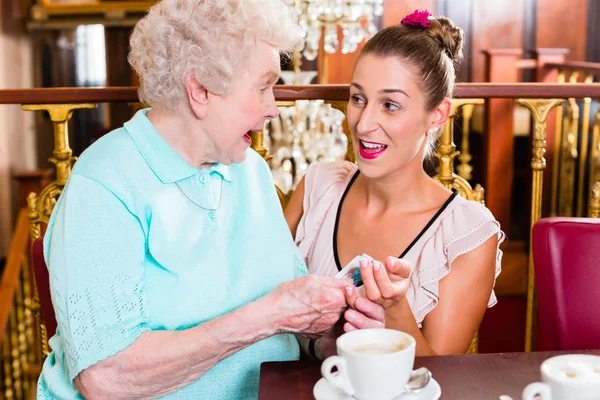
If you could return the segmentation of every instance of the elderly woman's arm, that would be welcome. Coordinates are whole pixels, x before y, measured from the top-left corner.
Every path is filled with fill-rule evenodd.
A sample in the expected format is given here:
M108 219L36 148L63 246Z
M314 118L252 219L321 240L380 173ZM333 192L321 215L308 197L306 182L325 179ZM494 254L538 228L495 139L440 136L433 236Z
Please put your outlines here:
M320 335L328 331L338 318L346 302L341 289L350 283L330 278L321 278L314 276L307 276L281 285L271 293L226 315L184 331L146 331L124 350L82 371L75 379L76 387L86 399L132 399L163 396L179 389L196 380L219 361L256 342L276 334L289 332Z

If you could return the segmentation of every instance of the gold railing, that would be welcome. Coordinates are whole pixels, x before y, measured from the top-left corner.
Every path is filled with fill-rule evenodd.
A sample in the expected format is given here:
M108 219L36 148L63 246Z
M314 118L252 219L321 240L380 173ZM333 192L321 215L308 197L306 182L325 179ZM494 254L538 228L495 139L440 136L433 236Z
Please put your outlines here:
M600 109L593 115L592 110L592 101L598 97L587 96L581 99L570 97L564 107L557 109L556 116L555 141L554 153L556 158L553 164L552 181L551 215L568 216L582 216L589 215L591 206L590 199L587 195L592 189L594 183L600 181ZM600 79L600 63L578 62L566 62L554 64L546 64L544 68L557 70L557 82L571 84L581 82L590 84ZM586 208L586 198L588 204Z
M120 102L125 105L138 102L136 88L60 88L55 89L0 90L0 104L21 104L24 111L34 111L43 110L48 113L54 124L54 150L50 160L56 167L56 181L43 190L39 196L33 194L28 197L28 213L21 212L14 237L8 266L2 278L3 289L0 303L1 329L5 334L2 341L4 351L2 361L4 372L2 383L5 397L20 398L33 384L22 377L33 371L38 371L41 364L41 347L46 344L38 326L34 326L39 305L35 301L35 287L29 283L29 262L27 223L29 224L31 238L38 238L69 175L74 159L68 141L67 124L73 113L79 109L95 107L99 103ZM541 216L542 204L542 179L545 167L546 118L553 108L570 98L600 98L600 84L458 84L454 94L452 118L462 109L463 124L469 116L472 105L494 98L512 98L517 103L522 104L531 109L534 123L532 167L531 226ZM456 189L467 198L483 202L483 189L477 185L472 189L467 180L473 168L469 163L473 155L461 158L454 142L453 123L449 122L444 128L437 151L439 163L437 179L443 185ZM344 112L349 96L349 88L345 85L312 85L308 86L278 86L275 90L276 101L314 100L323 99ZM527 334L531 337L531 325L533 310L533 266L530 260L529 272ZM253 146L265 158L270 157L260 134L254 134ZM600 193L590 199L590 212L595 204L600 214ZM460 163L457 167L454 162L458 156Z
M36 329L35 314L39 309L39 305L34 300L34 289L31 283L29 264L29 228L26 209L21 209L17 221L0 287L0 323L2 335L1 342L2 349L0 367L0 398L11 400L27 399L31 393L35 393L35 387L40 368L41 361L38 357L39 335Z

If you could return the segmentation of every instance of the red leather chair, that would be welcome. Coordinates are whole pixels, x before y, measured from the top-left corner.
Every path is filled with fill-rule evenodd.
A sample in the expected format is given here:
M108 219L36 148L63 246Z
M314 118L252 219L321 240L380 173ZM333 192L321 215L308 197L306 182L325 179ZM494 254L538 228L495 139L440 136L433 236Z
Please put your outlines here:
M538 328L539 350L549 351L554 350L579 350L600 348L600 218L577 218L555 217L539 220L533 227L532 242L538 303Z
M55 333L57 325L54 311L51 300L49 277L48 270L44 259L43 248L43 236L34 241L32 248L32 257L35 280L39 297L43 322L45 324L48 338L52 337Z

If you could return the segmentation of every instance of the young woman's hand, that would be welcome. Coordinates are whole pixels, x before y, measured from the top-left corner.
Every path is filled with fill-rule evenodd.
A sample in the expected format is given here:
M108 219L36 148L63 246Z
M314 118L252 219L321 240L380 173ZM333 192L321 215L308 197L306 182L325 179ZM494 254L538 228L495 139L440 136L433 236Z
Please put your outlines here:
M410 284L410 276L412 269L411 265L404 260L392 257L387 257L384 264L378 261L370 261L364 258L360 262L360 268L362 280L364 285L361 291L368 300L381 305L385 309L393 307L397 305L404 299Z

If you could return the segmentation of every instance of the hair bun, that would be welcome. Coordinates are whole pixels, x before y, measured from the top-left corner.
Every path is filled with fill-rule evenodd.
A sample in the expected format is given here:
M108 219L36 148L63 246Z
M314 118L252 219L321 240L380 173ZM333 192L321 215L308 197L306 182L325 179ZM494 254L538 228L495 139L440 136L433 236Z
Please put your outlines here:
M464 36L462 29L458 28L448 17L440 17L436 18L429 18L430 27L427 30L428 34L438 41L444 48L446 52L458 67L463 57L463 50L462 52Z

